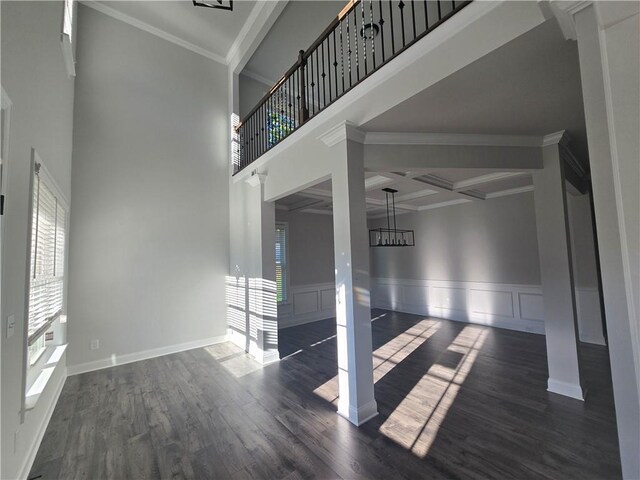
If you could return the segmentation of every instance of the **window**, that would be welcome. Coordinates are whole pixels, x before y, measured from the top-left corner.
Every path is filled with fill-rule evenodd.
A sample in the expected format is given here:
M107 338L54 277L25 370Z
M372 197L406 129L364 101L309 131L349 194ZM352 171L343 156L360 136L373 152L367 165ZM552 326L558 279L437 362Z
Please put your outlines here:
M73 53L72 41L74 22L74 0L64 0L64 6L63 19L61 39L63 58L69 77L75 77L75 63Z
M65 0L64 4L63 27L63 34L67 35L70 41L72 40L73 22L73 16L74 0Z
M46 178L40 163L35 163L35 173L33 181L32 216L30 243L31 249L29 277L28 336L29 353L38 357L44 347L43 342L39 340L55 318L61 314L63 305L66 225L66 209L62 201L52 192L56 190Z
M276 281L277 303L287 302L288 292L288 249L287 245L288 239L287 224L276 224L275 247L276 273Z

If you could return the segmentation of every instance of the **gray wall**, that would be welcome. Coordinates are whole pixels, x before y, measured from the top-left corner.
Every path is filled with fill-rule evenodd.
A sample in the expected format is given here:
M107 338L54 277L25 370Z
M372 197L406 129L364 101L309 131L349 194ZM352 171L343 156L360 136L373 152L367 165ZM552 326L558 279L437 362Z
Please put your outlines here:
M589 194L581 195L577 195L567 194L567 201L570 223L570 229L575 281L576 288L597 288L597 277L596 260Z
M540 285L540 277L535 217L532 192L519 195L515 195L401 215L397 217L399 228L415 229L416 248L396 249L371 248L371 277L437 280ZM369 221L370 228L386 226L386 219Z
M240 119L242 119L251 111L270 89L272 85L268 85L258 81L245 75L241 74L239 77L239 87Z
M329 215L316 214L276 210L276 221L288 221L289 245L290 287L306 285L335 282L333 236L333 217Z
M228 173L226 138L228 127L226 67L81 5L79 14L78 57L74 139L73 198L71 209L69 309L69 366L73 366L156 349L163 349L226 334L224 287L228 266ZM100 339L99 350L89 350L91 339Z
M16 478L25 464L37 438L38 431L47 417L47 412L54 400L53 388L48 386L33 410L26 414L24 423L19 423L19 413L21 406L23 369L26 283L31 147L36 148L43 162L65 196L70 197L74 81L68 77L63 60L60 42L63 8L62 2L1 2L1 83L13 103L10 127L5 220L5 236L3 240L2 273L1 397L2 441L0 478ZM15 334L8 340L5 336L7 317L12 314L16 317ZM63 378L52 378L51 385L59 382ZM63 374L62 370L56 370L56 376ZM14 433L17 440L14 454Z

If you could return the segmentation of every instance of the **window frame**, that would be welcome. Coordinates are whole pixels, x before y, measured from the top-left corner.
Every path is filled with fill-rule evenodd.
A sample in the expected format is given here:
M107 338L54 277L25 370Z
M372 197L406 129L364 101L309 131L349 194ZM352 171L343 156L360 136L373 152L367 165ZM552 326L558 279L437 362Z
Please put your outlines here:
M61 30L61 45L64 62L69 78L76 76L75 67L75 63L73 43L75 24L77 16L77 0L64 0L62 3L63 12ZM68 21L70 30L67 33L67 19L69 15L69 21Z
M61 329L66 330L66 319L68 272L69 225L70 213L69 203L66 197L62 192L42 161L35 148L31 148L31 167L29 185L28 229L25 286L23 342L23 372L21 422L24 421L26 411L34 405L28 407L26 403L27 393L44 368L55 347L66 342L66 332L62 333ZM65 234L64 240L63 255L64 274L62 284L62 306L59 312L47 321L46 328L42 327L38 333L29 340L29 309L31 285L32 231L33 223L35 176L36 178L36 163L40 165L39 176L56 198L64 210ZM51 341L46 338L46 333L58 331L58 340ZM44 338L44 349L42 345L41 338Z
M278 228L282 228L285 233L284 264L283 275L284 279L283 298L280 302L277 298L277 278L276 281L276 299L278 305L285 305L289 303L290 284L289 251L290 235L288 222L284 221L276 221L274 231L274 239ZM276 242L274 240L274 257L275 255L275 246ZM277 266L277 258L276 260L276 268Z

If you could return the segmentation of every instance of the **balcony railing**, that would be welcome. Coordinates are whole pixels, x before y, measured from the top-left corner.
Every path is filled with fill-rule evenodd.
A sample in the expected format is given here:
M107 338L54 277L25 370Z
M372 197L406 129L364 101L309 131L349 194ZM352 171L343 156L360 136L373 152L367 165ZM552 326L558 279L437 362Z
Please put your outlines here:
M306 51L301 50L297 61L270 90L241 122L237 129L237 151L234 160L234 174L246 167L381 67L450 18L471 2L431 0L422 1L384 0L351 0L335 19Z

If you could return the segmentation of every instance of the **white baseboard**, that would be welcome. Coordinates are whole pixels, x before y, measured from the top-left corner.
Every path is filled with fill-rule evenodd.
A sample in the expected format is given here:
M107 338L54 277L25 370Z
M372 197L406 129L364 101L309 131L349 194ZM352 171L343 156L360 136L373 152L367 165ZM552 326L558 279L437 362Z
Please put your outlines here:
M585 392L581 385L569 383L554 379L550 378L548 380L548 386L547 390L550 392L570 397L579 400L584 401L585 396Z
M67 366L68 375L75 375L111 367L135 362L161 356L203 347L227 341L227 335L211 337L205 339L162 347L123 355L111 358L107 358L75 365Z
M60 378L55 386L55 388L52 400L48 406L42 419L36 435L28 451L29 452L22 467L18 478L27 479L34 462L41 443L61 393L67 377L67 370L63 361L58 367L63 369ZM27 413L29 416L31 413Z
M352 405L341 407L339 404L337 413L348 420L356 426L360 426L378 415L377 402L374 400L361 407L351 406Z

